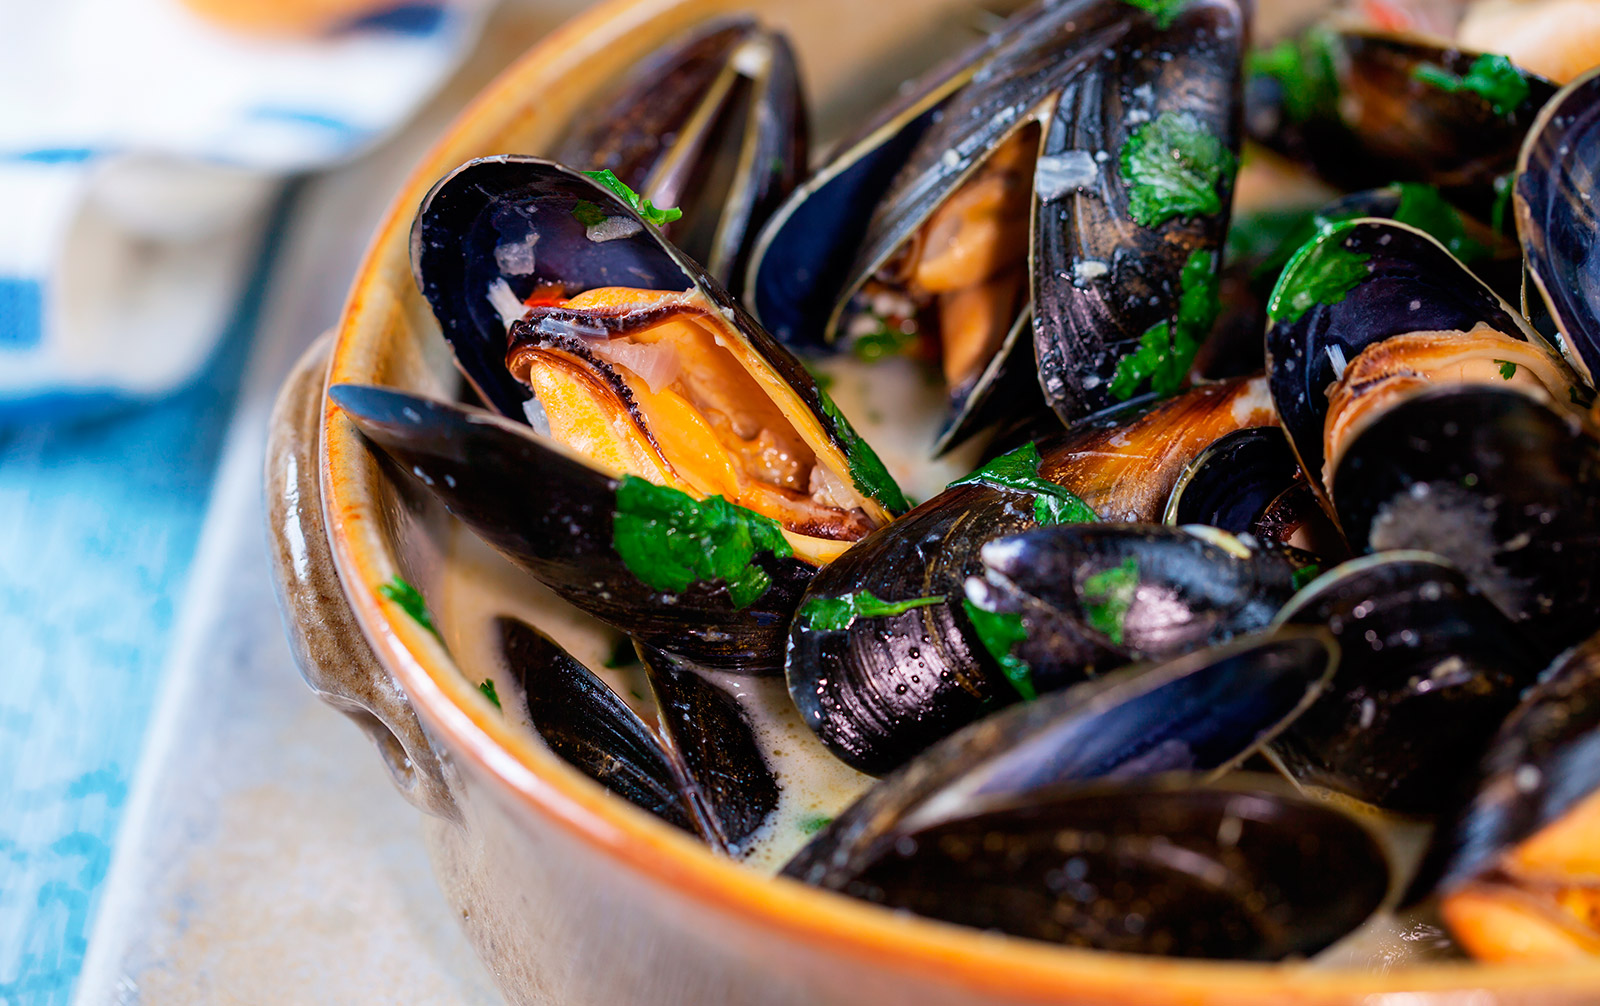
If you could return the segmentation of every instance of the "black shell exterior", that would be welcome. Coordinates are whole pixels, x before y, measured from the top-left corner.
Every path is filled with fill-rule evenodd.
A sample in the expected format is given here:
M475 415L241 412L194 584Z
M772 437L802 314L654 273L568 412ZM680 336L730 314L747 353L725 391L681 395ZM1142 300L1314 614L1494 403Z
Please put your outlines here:
M1323 695L1270 744L1280 762L1300 783L1323 786L1399 813L1434 815L1455 806L1472 781L1471 768L1484 753L1490 738L1544 663L1538 641L1518 628L1449 564L1428 553L1396 551L1358 559L1333 570L1297 597L1280 616L1284 623L1327 626L1341 647L1340 667Z
M1262 427L1240 429L1218 440L1186 467L1173 489L1163 520L1170 525L1201 524L1238 534L1259 532L1267 508L1295 485L1301 469L1281 430Z
M1463 571L1500 608L1534 632L1545 647L1560 649L1591 633L1600 618L1600 440L1571 415L1563 415L1521 393L1495 386L1458 386L1427 388L1378 415L1346 450L1335 476L1337 514L1353 548L1359 551L1412 548L1438 552Z
M475 533L577 607L650 646L681 654L709 667L751 674L778 674L787 624L815 568L799 560L759 551L753 561L772 582L755 602L739 609L721 581L693 583L679 595L655 591L630 572L612 544L618 482L587 466L582 460L503 418L384 388L336 384L329 396L407 477L417 480Z
M1600 221L1593 203L1597 166L1596 145L1600 143L1600 72L1598 68L1570 84L1543 109L1523 149L1516 178L1514 199L1518 231L1530 272L1567 342L1564 347L1571 362L1583 372L1591 386L1600 375L1600 257Z

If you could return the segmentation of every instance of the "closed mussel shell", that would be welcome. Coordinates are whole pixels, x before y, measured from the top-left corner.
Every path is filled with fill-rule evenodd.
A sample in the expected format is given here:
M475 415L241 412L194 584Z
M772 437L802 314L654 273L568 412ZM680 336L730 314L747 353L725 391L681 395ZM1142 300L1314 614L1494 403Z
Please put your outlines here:
M1234 533L1255 533L1260 527L1265 511L1297 482L1300 470L1298 461L1280 429L1253 427L1230 433L1207 448L1186 467L1175 484L1163 516L1164 523L1177 526L1192 524L1206 525Z
M1329 788L1396 812L1433 815L1454 806L1472 780L1471 767L1482 755L1491 736L1544 664L1538 639L1523 632L1449 564L1430 553L1394 551L1354 560L1330 572L1297 596L1278 616L1283 623L1326 626L1338 641L1343 655L1338 671L1321 697L1270 744L1280 763L1301 783Z

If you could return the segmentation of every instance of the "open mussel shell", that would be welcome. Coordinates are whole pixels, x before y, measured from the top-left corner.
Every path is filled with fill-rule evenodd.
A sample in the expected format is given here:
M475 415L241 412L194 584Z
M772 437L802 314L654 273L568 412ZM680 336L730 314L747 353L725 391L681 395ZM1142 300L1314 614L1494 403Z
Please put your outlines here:
M518 619L503 616L496 619L501 663L521 691L533 729L555 754L615 794L683 830L699 835L705 830L701 809L688 795L685 778L649 727L599 678L547 636ZM504 704L515 700L509 693L499 699Z
M1020 616L1028 637L1010 648L1010 656L1026 664L1036 688L1059 687L1131 659L1163 659L1266 627L1295 590L1295 567L1284 554L1212 528L1122 524L1075 524L1047 527L989 541L980 551L985 573L966 582L967 600L984 611ZM1089 660L1072 662L1077 652L1086 652Z
M580 609L651 646L687 656L707 666L753 674L778 672L787 623L815 567L798 559L779 556L747 539L733 542L745 562L728 571L747 586L736 591L727 577L693 581L680 589L657 589L646 583L618 550L618 515L632 513L627 500L618 498L625 481L607 476L561 446L538 437L528 428L497 416L380 387L334 385L329 396L402 471L420 483L479 536ZM638 513L622 519L643 537L666 536L665 549L714 550L730 544L712 525L691 520L678 529L668 514ZM752 600L744 591L761 590Z
M967 815L912 831L856 873L841 890L858 898L950 922L1077 947L1175 957L1273 961L1314 954L1358 927L1383 904L1391 875L1385 851L1365 826L1332 806L1291 793L1271 778L1242 776L1204 785L1187 776L1060 787L1013 801L976 800Z
M1495 180L1513 170L1520 146L1537 113L1557 89L1548 80L1496 61L1498 91L1462 86L1484 55L1445 46L1424 38L1365 29L1318 26L1291 44L1293 72L1279 76L1270 71L1254 75L1247 90L1247 124L1253 139L1312 164L1323 175L1346 189L1370 188L1394 181L1424 181L1439 187L1470 211L1485 216L1495 199Z
M819 573L791 629L785 668L790 692L806 723L835 754L852 766L875 775L891 769L941 737L1020 696L976 634L963 607L965 580L983 572L980 547L995 537L1069 519L1074 497L1102 519L1155 522L1182 467L1215 439L1243 426L1273 423L1262 379L1206 385L1153 408L1146 405L1094 419L997 459L893 523L868 535ZM886 603L918 602L898 613L850 619L842 628L829 628L806 614L806 605L868 595Z
M1058 783L1153 775L1170 771L1216 772L1236 765L1311 701L1333 670L1338 654L1329 636L1320 630L1294 628L1270 637L1251 637L1160 663L1118 670L1104 677L989 716L940 741L879 782L842 813L785 867L785 874L821 886L844 890L851 878L907 833L965 814L983 800L1020 800Z
M1454 567L1428 552L1383 552L1343 564L1300 593L1278 616L1281 623L1326 626L1341 646L1340 667L1319 699L1270 743L1279 764L1301 783L1335 790L1389 810L1411 814L1435 814L1454 806L1472 780L1471 767L1482 756L1491 736L1544 664L1538 640L1522 632Z
M1518 231L1532 277L1564 337L1564 350L1592 387L1600 373L1600 285L1594 265L1600 253L1600 222L1593 204L1600 139L1600 69L1575 80L1546 105L1532 129L1521 154L1514 193Z
M806 113L793 54L784 36L743 17L716 21L667 46L639 64L604 101L578 115L570 134L558 145L555 160L577 167L608 170L659 207L680 207L684 217L664 226L664 234L726 286L737 291L755 232L804 175L807 166Z
M1456 936L1478 957L1564 960L1593 953L1600 940L1592 913L1595 874L1600 785L1600 636L1593 637L1559 657L1501 727L1479 765L1474 794L1437 833L1407 897L1413 901L1436 892L1443 900L1442 913Z
M1067 83L1049 121L1034 184L1039 200L1033 239L1034 346L1040 383L1049 405L1065 423L1128 399L1139 388L1118 380L1120 364L1140 351L1147 338L1161 325L1180 369L1172 387L1182 382L1198 344L1209 334L1216 307L1190 308L1213 285L1228 224L1240 133L1240 64L1247 29L1243 9L1232 0L1199 0L1184 5L1168 26L1153 18L1136 18L1115 44L1093 45L1093 60ZM1151 165L1183 167L1154 185Z
M1531 352L1549 368L1562 369L1559 359L1515 311L1459 262L1434 238L1413 227L1390 220L1362 219L1327 226L1293 257L1280 276L1269 301L1270 324L1266 338L1268 377L1277 413L1306 474L1316 488L1325 491L1325 428L1330 406L1329 389L1364 352L1395 336L1411 333L1444 333L1421 348L1449 350L1458 333L1487 330L1506 347L1486 351L1489 357Z
M1175 526L1201 524L1238 534L1258 532L1267 509L1298 482L1300 468L1298 461L1280 429L1253 427L1232 432L1207 448L1182 471L1167 502L1162 522Z
M459 366L487 403L512 419L523 420L531 393L507 368L507 351L513 344L537 349L552 345L569 352L593 355L587 340L606 341L634 326L646 327L669 319L662 313L680 312L711 332L714 342L770 400L835 479L846 480L862 495L861 508L869 524L881 523L906 506L903 496L870 446L862 440L800 362L760 327L728 292L614 192L579 172L540 158L506 156L470 161L439 182L424 202L413 231L412 260L417 279L450 341ZM665 309L653 304L586 309L526 304L530 297L550 289L565 297L607 286L642 292L684 292L686 300Z
M1357 552L1409 548L1437 552L1463 571L1498 607L1536 634L1546 653L1592 633L1600 606L1600 441L1579 417L1556 410L1517 390L1481 384L1427 388L1382 411L1346 448L1333 482L1333 497L1343 529Z
M680 828L697 834L718 851L737 857L747 851L748 841L767 823L778 803L778 787L738 701L686 662L656 651L641 652L660 714L660 735L650 729L610 687L543 633L514 617L495 618L501 662L520 692L534 730L557 755L616 794Z

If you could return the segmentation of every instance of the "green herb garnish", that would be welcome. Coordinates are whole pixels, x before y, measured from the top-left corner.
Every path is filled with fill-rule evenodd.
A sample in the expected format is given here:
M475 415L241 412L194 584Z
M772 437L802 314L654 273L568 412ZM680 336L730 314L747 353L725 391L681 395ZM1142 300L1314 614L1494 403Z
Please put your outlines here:
M1464 76L1459 76L1445 68L1429 64L1418 65L1413 71L1412 77L1447 93L1471 92L1481 97L1500 115L1510 114L1529 97L1530 87L1526 79L1506 56L1484 53L1476 58Z
M834 432L844 447L852 481L858 490L876 499L891 512L899 513L908 508L905 497L877 454L856 432L825 390L819 385L816 391L823 411L834 424Z
M492 679L486 679L477 686L477 689L492 703L497 710L503 710L502 705L497 693L496 687Z
M1336 113L1339 90L1333 35L1326 28L1314 28L1297 38L1282 40L1270 48L1253 51L1246 56L1246 71L1249 76L1268 76L1279 84L1284 111L1293 122L1302 123L1317 118L1332 118Z
M1234 155L1192 113L1168 111L1136 129L1123 146L1120 157L1123 177L1127 184L1129 213L1140 225L1153 228L1172 218L1216 214L1224 206L1217 186L1231 178L1236 165Z
M390 581L378 587L378 593L384 598L396 604L413 620L442 641L442 637L434 622L423 597L417 589L396 574Z
M1139 564L1137 558L1129 557L1119 565L1090 576L1084 581L1081 591L1084 611L1088 624L1120 646L1124 641L1126 616L1131 608L1139 581Z
M648 198L643 198L623 182L609 168L596 171L586 171L582 173L611 191L626 202L648 222L658 227L682 219L682 211L678 208L656 208ZM574 216L579 210L575 209Z
M1448 249L1454 256L1466 265L1488 257L1490 249L1468 236L1463 215L1442 197L1434 186L1423 183L1400 182L1395 185L1401 196L1393 219L1428 233Z
M800 820L798 827L802 834L809 835L814 835L829 825L833 819L830 815L812 815Z
M987 485L1004 490L1026 493L1034 496L1034 519L1042 525L1095 522L1099 517L1085 502L1065 488L1041 476L1039 470L1042 461L1035 443L1030 442L993 460L966 476L951 482L947 488L972 484Z
M1166 397L1177 391L1186 380L1199 347L1211 330L1220 307L1213 254L1201 249L1191 253L1180 273L1181 292L1175 319L1158 322L1143 333L1138 347L1118 361L1109 389L1111 396L1126 401L1147 381L1159 397Z
M842 630L847 628L858 618L870 618L897 615L913 609L941 603L946 599L942 596L920 597L894 602L885 601L865 590L833 598L819 597L808 600L799 613L808 630Z
M1497 233L1506 234L1511 223L1512 199L1515 187L1515 172L1508 172L1495 178L1493 184L1495 198L1491 213L1491 226Z
M1503 380L1510 380L1515 376L1517 369L1517 364L1513 362L1499 359L1494 359L1492 362L1499 364L1499 373Z
M871 363L893 356L903 355L916 346L918 341L918 334L914 328L908 329L904 325L891 327L885 318L869 312L877 324L876 328L855 337L851 343L851 351L860 360Z
M1164 30L1170 28L1179 14L1187 4L1188 0L1123 0L1130 5L1152 14L1158 28Z
M617 490L612 543L626 566L641 581L654 590L677 594L696 582L720 581L725 584L736 609L746 607L764 594L770 585L769 575L751 562L763 550L780 559L794 554L778 522L712 495L698 502L684 492L629 475L623 477Z
M1311 306L1337 304L1357 285L1369 276L1368 255L1345 248L1344 226L1324 230L1298 251L1280 276L1269 299L1268 314L1273 324L1294 324Z
M1291 575L1291 581L1293 589L1298 590L1315 580L1321 573L1320 566L1314 562L1305 566L1296 568Z
M990 612L975 605L968 599L963 599L963 607L983 647L999 665L1003 674L1024 700L1030 701L1038 697L1032 678L1032 669L1027 663L1011 653L1016 644L1027 640L1027 632L1019 614Z
M593 227L602 223L606 218L604 211L595 203L585 200L579 200L572 212L573 217L586 227Z

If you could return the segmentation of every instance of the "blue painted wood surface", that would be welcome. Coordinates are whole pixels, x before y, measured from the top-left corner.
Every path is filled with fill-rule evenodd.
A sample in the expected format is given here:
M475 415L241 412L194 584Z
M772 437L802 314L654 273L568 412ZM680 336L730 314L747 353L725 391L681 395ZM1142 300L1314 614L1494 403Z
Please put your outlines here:
M44 425L0 431L0 1006L54 1006L67 1003L83 957L100 887L137 760L208 500L218 454L226 431L289 199L284 199L268 232L259 264L218 352L191 387L159 404L127 410L77 426Z

